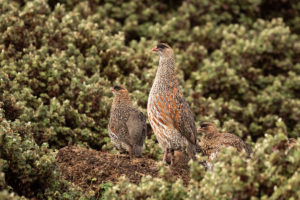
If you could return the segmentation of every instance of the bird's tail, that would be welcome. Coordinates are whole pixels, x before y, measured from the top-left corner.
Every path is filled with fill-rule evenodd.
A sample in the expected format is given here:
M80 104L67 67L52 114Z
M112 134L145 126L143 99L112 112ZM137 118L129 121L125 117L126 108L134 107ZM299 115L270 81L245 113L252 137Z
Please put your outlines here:
M141 157L142 156L143 146L140 146L136 145L133 150L134 152L134 156L137 157Z

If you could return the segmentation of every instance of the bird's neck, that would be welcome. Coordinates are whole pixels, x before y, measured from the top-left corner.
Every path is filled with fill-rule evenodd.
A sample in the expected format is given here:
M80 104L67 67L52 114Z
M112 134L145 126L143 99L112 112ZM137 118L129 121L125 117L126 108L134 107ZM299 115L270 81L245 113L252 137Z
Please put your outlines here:
M156 74L156 78L161 79L174 79L172 78L176 77L175 68L175 60L173 56L169 56L171 57L160 57L158 69Z
M124 96L118 96L114 97L113 102L113 106L119 105L118 106L122 105L126 105L131 106L132 104L132 103L128 95Z

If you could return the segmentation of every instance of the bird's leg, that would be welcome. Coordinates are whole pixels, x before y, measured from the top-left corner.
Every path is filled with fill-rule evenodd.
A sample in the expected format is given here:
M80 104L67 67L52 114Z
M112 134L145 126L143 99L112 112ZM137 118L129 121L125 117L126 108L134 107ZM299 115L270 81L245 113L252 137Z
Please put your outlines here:
M133 148L130 144L129 146L129 155L131 160L134 156L133 155Z
M167 158L168 150L167 147L164 151L163 160L163 162L167 162Z
M172 149L170 150L171 156L171 164L169 165L174 166L175 162L174 150Z

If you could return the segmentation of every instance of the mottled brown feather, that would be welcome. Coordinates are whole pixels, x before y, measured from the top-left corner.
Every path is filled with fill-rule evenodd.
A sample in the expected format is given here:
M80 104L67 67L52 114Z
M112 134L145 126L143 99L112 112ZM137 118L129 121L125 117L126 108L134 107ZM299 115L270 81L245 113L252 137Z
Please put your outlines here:
M216 153L223 147L230 146L234 147L240 152L244 149L249 156L252 152L251 148L245 143L242 139L235 135L230 133L222 133L218 131L216 126L214 123L206 122L208 123L203 123L199 129L197 130L202 132L205 134L201 137L200 144L200 145L205 155L210 156L214 153Z
M149 96L147 109L149 121L161 146L165 151L169 150L173 151L178 150L182 151L188 154L190 158L193 158L196 151L196 138L197 132L194 120L193 115L180 89L175 70L175 63L173 51L169 45L165 44L160 44L154 49L158 49L158 53L160 57L159 65L154 82L151 89Z
M110 113L110 118L108 127L109 131L109 135L116 148L123 151L128 151L131 156L137 156L137 157L141 156L144 142L147 133L147 129L146 120L144 114L134 107L129 97L128 92L124 87L120 86L115 86L112 90L115 96L112 105Z

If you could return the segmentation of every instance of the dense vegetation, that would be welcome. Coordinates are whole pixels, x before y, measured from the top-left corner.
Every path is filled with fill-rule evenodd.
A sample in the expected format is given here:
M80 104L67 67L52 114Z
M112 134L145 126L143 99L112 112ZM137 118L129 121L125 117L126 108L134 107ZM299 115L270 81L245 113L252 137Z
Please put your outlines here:
M178 70L178 77L186 97L195 115L197 123L207 120L214 120L221 129L239 135L253 147L255 153L250 160L244 155L240 156L231 148L225 149L218 158L214 172L207 172L195 162L190 165L191 180L188 186L184 187L182 181L163 178L144 177L139 185L131 184L126 179L113 186L104 184L103 199L261 199L297 199L300 195L300 139L292 149L287 147L287 138L300 136L300 0L250 0L242 1L220 0L153 1L95 0L0 0L0 176L0 199L23 199L35 197L41 199L93 199L93 193L84 193L81 189L66 181L60 179L55 157L58 149L69 144L76 144L99 150L113 150L107 134L107 127L112 96L109 90L113 84L121 83L127 87L135 103L146 114L147 97L153 81L159 57L151 52L151 48L160 40L169 43L175 51ZM159 161L161 153L154 136L146 141L145 153ZM168 173L168 167L162 166L162 174Z

